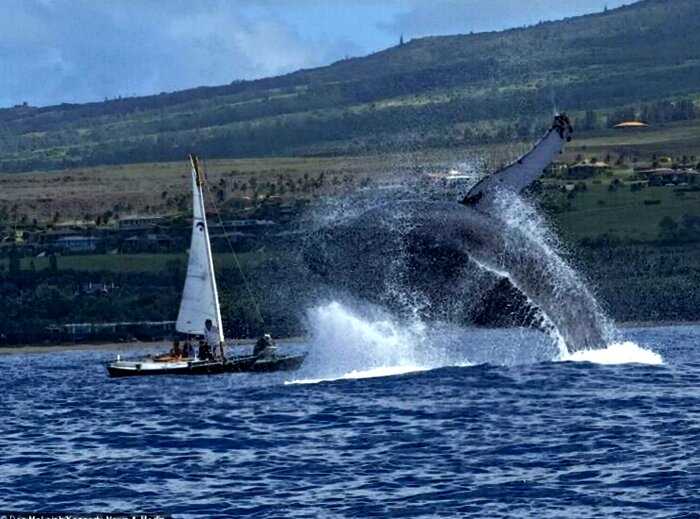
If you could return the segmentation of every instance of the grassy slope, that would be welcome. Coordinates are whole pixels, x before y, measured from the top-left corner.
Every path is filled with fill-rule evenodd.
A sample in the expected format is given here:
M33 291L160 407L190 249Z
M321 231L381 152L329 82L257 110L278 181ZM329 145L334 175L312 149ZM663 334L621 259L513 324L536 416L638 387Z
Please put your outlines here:
M628 240L643 241L653 241L658 238L660 221L667 215L678 222L685 214L700 216L700 193L690 193L680 198L675 192L674 188L668 187L649 188L641 192L631 192L627 186L610 193L605 185L590 185L587 192L577 194L572 203L572 210L561 214L556 217L559 226L571 241L577 242L584 238L594 238L607 234ZM648 206L643 204L645 200L659 200L662 204ZM600 200L605 205L597 205Z
M50 221L57 212L61 221L79 219L86 215L92 218L108 210L114 210L121 215L152 213L159 214L177 212L177 206L171 202L189 196L189 165L184 161L89 167L63 170L12 174L0 174L0 215L7 214L10 221L31 221L35 218L42 222ZM331 192L336 182L341 190L346 177L352 178L355 186L367 178L380 182L390 182L395 174L413 170L439 168L445 170L470 157L483 158L493 164L507 160L524 149L524 145L484 146L454 149L420 150L409 153L393 153L335 157L297 157L206 160L205 165L209 183L215 190L223 179L226 183L226 199L252 197L251 180L255 179L258 186L265 186L269 181L278 184L325 176L327 188L309 193L288 191L283 198L306 198ZM243 184L247 187L243 190L239 188Z
M655 126L648 129L627 131L611 130L600 131L576 136L575 140L567 150L567 158L571 159L580 152L590 156L595 155L599 157L604 156L608 153L647 157L654 154L675 156L686 155L694 155L700 158L700 120L673 122Z
M62 220L93 218L113 208L122 216L147 213L162 214L177 213L188 196L187 165L184 161L167 163L153 163L85 168L60 171L0 175L0 214L7 215L9 221L33 220L50 221L57 212ZM277 185L317 178L323 174L327 178L326 187L320 190L288 192L282 198L310 198L346 188L344 178L351 178L354 188L367 178L376 183L392 183L401 174L463 167L463 163L477 159L486 161L485 170L512 159L526 148L526 144L513 144L506 146L483 146L428 150L400 153L343 157L232 159L211 160L206 163L210 184L217 187L223 179L226 183L225 198L229 200L252 196L251 179L255 178L259 187L271 182ZM656 238L660 219L668 215L677 220L685 214L700 216L699 193L678 196L672 188L649 188L634 194L626 183L615 192L608 192L609 179L601 179L602 184L588 183L588 191L576 195L567 211L554 215L558 225L574 242L608 233L624 238L648 241ZM643 131L578 133L563 159L571 161L578 155L602 158L609 154L615 159L621 154L648 162L653 154L679 156L700 154L700 121L689 121ZM648 206L642 203L648 199L661 200L661 205ZM559 204L564 203L564 195L553 195ZM622 182L630 182L630 176L620 175Z

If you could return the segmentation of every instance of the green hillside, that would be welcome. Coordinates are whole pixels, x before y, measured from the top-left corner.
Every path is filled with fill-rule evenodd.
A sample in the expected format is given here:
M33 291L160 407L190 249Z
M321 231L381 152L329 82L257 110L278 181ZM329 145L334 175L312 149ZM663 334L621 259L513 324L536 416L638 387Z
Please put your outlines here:
M274 155L330 155L470 144L510 140L540 133L543 122L557 107L578 115L579 126L589 129L602 128L637 111L655 123L696 119L695 99L700 96L700 4L697 0L647 0L603 13L502 32L422 38L364 57L344 60L325 67L254 81L94 103L37 108L26 106L0 110L0 171L11 172L107 164L179 160L191 149L210 157L240 157Z

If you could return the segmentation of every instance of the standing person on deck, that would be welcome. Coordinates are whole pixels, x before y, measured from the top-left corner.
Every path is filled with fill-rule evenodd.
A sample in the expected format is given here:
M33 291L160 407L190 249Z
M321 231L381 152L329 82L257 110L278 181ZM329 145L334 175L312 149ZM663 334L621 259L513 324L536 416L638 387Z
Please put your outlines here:
M269 358L274 356L276 352L276 346L270 334L265 334L259 338L254 347L253 355L260 358Z
M175 358L178 359L182 357L182 352L179 341L175 340L173 344L173 346L171 350L170 355Z
M206 319L205 324L205 339L207 343L212 354L216 354L216 352L219 352L221 360L224 360L224 355L223 344L220 340L219 329L215 326L214 326L211 319Z

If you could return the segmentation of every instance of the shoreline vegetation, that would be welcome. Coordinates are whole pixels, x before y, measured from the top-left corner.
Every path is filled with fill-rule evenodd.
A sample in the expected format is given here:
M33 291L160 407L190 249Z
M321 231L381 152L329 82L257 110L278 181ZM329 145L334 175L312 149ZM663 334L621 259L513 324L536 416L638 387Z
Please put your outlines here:
M101 171L21 174L17 184L1 174L0 210L10 199L15 204L0 221L0 345L56 343L79 341L155 340L170 336L185 275L189 233L186 163L178 164L149 164L138 169L108 168ZM401 168L392 167L400 156L347 157L339 161L295 158L212 162L208 198L216 202L210 225L226 336L250 338L267 331L278 337L304 334L302 310L327 296L326 288L310 278L300 254L306 230L313 227L316 210L332 199L349 199L366 191L391 194L391 189L409 189L455 196L466 191L471 180L515 158L529 147L523 142L471 150L478 169L465 182L457 159L464 155L455 149L414 152ZM561 242L564 256L589 282L611 317L619 322L700 321L700 195L700 175L693 173L680 178L653 177L660 165L680 171L700 155L651 153L631 155L617 149L613 137L608 148L590 150L591 137L581 133L530 195ZM440 316L459 325L507 326L524 322L527 304L511 291L487 294L479 316ZM111 210L99 196L89 196L96 182L117 201ZM625 133L626 142L649 146L650 132ZM250 305L253 292L269 329L263 330ZM46 222L47 208L63 204L58 218ZM140 323L154 324L159 329L144 330ZM240 274L234 250L247 279ZM48 199L37 197L39 193L53 193Z
M110 342L100 343L56 344L0 346L0 356L8 355L25 354L62 353L69 352L94 351L116 352L136 350L142 350L146 348L159 348L164 351L171 347L172 341L156 340L158 341ZM629 329L664 328L695 326L700 325L700 321L676 321L646 322L634 321L632 322L615 323L617 328L622 330ZM234 350L239 347L250 347L255 343L255 339L240 339L228 344L229 351ZM283 346L290 343L297 343L306 341L309 337L299 336L297 337L284 337L275 339L278 345Z

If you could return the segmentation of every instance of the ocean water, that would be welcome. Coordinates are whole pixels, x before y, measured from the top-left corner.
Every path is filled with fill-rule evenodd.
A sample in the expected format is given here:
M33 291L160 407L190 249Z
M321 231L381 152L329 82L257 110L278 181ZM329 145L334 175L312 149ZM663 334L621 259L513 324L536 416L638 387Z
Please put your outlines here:
M258 375L109 379L103 365L115 353L90 351L0 356L0 508L40 511L164 511L175 517L552 517L700 517L700 326L624 329L620 341L604 350L563 356L544 334L521 330L463 330L444 326L400 325L387 318L362 316L334 303L310 312L311 339L305 343L284 345L284 349L310 351L306 365L299 372Z

